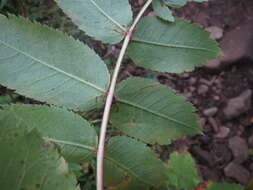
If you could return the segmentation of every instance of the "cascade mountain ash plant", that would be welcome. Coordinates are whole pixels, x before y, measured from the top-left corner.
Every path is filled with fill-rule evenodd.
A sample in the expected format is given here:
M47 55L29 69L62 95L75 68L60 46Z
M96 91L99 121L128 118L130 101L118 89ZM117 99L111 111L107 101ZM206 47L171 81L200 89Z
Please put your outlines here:
M151 79L132 77L116 84L122 61L126 54L130 58L138 65L161 72L180 73L187 71L191 71L196 67L221 54L216 42L209 38L209 33L205 31L198 25L191 24L183 19L174 18L169 8L177 8L186 4L187 0L148 0L133 21L133 16L128 0L56 0L57 4L72 20L76 25L88 35L104 43L113 44L123 41L121 50L111 79L107 68L100 57L91 49L79 41L61 32L17 16L9 15L0 17L0 83L22 95L47 103L42 105L1 104L0 109L0 148L1 152L0 163L0 186L2 190L76 190L80 189L75 175L69 169L68 163L88 163L97 158L97 190L107 189L112 190L146 190L151 189L166 190L198 190L202 189L213 190L243 190L242 186L236 184L204 182L198 176L195 164L189 153L184 151L180 153L171 153L169 163L162 162L152 149L152 145L168 145L171 141L186 135L202 133L195 114L195 108L180 95L176 94L174 90ZM104 104L106 98L99 139L92 124L79 115ZM119 132L110 134L106 140L106 130L109 120L109 113L111 125ZM152 5L157 16L143 16L145 11ZM206 0L194 0L200 2Z

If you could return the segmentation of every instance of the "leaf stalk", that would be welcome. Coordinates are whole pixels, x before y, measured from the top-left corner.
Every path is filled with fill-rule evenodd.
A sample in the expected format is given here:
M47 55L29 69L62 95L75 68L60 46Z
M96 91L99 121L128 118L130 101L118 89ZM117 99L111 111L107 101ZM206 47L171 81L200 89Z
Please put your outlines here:
M104 110L102 122L101 127L97 157L97 190L103 190L104 186L103 178L104 162L104 157L105 143L107 127L108 124L111 107L113 101L114 93L122 61L129 43L131 39L133 32L136 26L143 15L144 13L152 2L152 0L148 0L144 5L133 22L133 23L126 34L119 56L116 63L110 86L108 93Z

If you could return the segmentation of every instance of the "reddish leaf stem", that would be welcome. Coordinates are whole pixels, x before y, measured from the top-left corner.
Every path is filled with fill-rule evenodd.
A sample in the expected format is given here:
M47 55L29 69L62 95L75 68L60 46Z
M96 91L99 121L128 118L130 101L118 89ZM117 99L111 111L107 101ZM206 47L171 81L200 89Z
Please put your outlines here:
M143 15L144 13L152 2L152 0L148 0L138 14L130 28L126 34L120 53L116 63L110 86L108 93L104 110L102 122L101 127L99 142L97 157L97 190L103 190L104 186L103 184L103 180L104 156L105 142L106 136L106 132L109 119L110 111L113 100L115 88L122 61L129 43L131 39L132 34L137 24Z

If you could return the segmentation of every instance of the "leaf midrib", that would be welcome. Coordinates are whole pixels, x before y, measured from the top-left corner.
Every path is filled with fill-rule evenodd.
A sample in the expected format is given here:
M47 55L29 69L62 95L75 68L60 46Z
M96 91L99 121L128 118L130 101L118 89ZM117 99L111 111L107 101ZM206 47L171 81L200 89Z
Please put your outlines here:
M197 130L197 129L189 125L187 125L187 123L182 122L175 119L164 114L154 111L151 110L145 107L129 101L121 99L116 97L117 102L128 105L135 108L145 111L159 117L170 121L180 125L184 127L189 128L195 131L200 132L201 132L201 130Z
M82 148L90 151L94 151L96 148L97 147L92 147L90 146L77 143L71 141L67 141L53 138L45 137L43 134L42 138L45 140L48 140L52 142L61 144L68 145L75 147ZM26 120L21 117L18 115L17 115L15 111L11 111L11 112L18 120L24 122L22 123L26 124L27 128L29 128L29 125ZM37 129L40 132L36 127L32 127L33 129Z
M125 32L128 30L124 27L110 16L100 7L99 6L94 0L89 0L98 10L102 14L111 22L124 32Z
M47 63L43 61L38 59L31 55L9 44L8 44L0 39L0 43L1 43L9 48L10 48L25 56L30 58L35 61L43 65L60 73L73 79L86 85L87 86L91 87L101 92L105 93L106 90L105 90L98 86L93 84L88 81L84 80L79 77L72 75L74 74L68 73L54 66L50 65Z
M159 46L169 48L179 48L186 49L199 50L204 51L211 52L216 54L216 52L212 50L205 48L191 46L183 45L169 44L168 42L168 44L156 42L140 39L134 38L133 37L132 42L143 43L150 45Z

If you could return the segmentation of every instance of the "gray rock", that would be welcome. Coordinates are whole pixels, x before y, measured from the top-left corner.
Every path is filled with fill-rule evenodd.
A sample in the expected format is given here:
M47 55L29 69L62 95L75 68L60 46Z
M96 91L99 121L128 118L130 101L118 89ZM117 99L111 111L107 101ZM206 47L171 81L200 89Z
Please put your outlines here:
M224 55L208 62L205 66L207 69L216 70L222 69L224 67L234 63L239 60L244 58L253 61L252 47L253 45L253 17L249 17L249 19L245 22L234 28L225 34L220 43L220 45Z
M215 136L217 138L226 138L230 132L230 129L226 127L221 127L220 126L219 131Z
M203 95L204 95L208 92L209 88L207 85L200 85L198 89L198 94Z
M234 157L234 162L239 164L245 161L246 159L247 161L248 155L248 148L247 144L245 140L237 136L230 138L228 144L229 142L229 147L231 150Z
M237 117L242 114L246 112L250 109L251 105L252 91L249 89L245 91L237 97L233 98L228 101L226 106L223 110L224 114L225 115L227 119L232 119Z
M250 172L242 166L237 164L233 162L229 163L224 169L224 172L227 177L230 177L237 180L239 182L243 184L247 184L250 178Z
M210 32L210 38L217 40L221 39L223 36L223 29L216 26L211 26L205 29Z
M203 112L204 115L210 117L214 116L217 112L218 110L218 108L216 107L210 107L212 108L205 109Z

